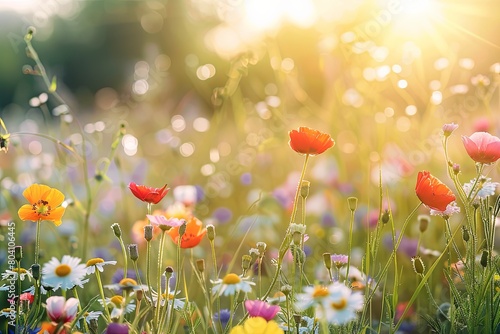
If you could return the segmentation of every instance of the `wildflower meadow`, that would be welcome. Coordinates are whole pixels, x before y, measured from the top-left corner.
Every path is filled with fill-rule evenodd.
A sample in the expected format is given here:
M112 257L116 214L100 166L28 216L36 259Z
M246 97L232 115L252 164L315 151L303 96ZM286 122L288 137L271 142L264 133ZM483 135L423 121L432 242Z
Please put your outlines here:
M1 50L0 81L10 82L0 99L0 333L217 334L430 333L500 333L500 261L496 229L500 224L500 119L498 17L499 5L494 1L390 0L386 1L254 0L125 1L26 0L27 4L8 0L0 4L0 26L6 31Z

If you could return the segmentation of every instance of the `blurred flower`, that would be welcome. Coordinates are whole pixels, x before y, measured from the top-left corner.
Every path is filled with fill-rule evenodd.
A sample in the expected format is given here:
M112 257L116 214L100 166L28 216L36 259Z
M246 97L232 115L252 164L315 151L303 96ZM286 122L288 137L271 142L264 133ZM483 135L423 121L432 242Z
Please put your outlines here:
M129 333L129 329L127 324L111 323L107 326L105 333L108 334L127 334Z
M215 281L211 281L214 285L212 289L212 293L219 296L222 295L226 296L233 295L238 292L242 291L246 293L251 292L251 285L255 285L255 283L247 281L247 278L243 278L233 273L225 275L223 279L219 279Z
M177 218L166 218L165 216L161 215L146 215L152 225L158 226L161 230L168 230L173 227L178 227L182 225L185 221Z
M118 262L116 261L105 261L101 258L93 258L89 260L88 260L86 264L87 270L87 274L91 274L95 273L96 268L101 272L105 271L104 270L104 265L114 265Z
M190 185L182 185L174 188L173 193L175 201L183 203L186 206L190 206L196 204L198 200L198 190L196 186Z
M330 135L324 133L317 130L306 127L299 127L298 131L296 130L292 130L288 133L290 138L289 143L290 147L295 151L302 154L317 155L322 153L331 147L334 146L334 142Z
M442 211L446 210L447 205L455 200L455 196L449 188L443 183L438 179L432 175L427 171L422 171L418 173L416 186L415 190L417 196L421 202L432 209Z
M150 224L149 220L147 219L142 219L144 220L139 220L134 223L131 230L131 237L134 243L138 244L140 246L146 245L146 241L144 237L144 227ZM153 228L153 239L161 234L161 230L159 228L155 228L154 230ZM164 211L156 210L152 213L155 215L161 214Z
M28 293L23 293L20 295L20 299L21 301L25 300L29 302L31 305L34 301L34 294Z
M168 206L163 215L166 217L173 218L183 219L187 220L191 218L193 216L191 210L188 209L183 203L179 202L175 202L175 203L169 206Z
M458 127L458 125L454 123L446 123L448 124L444 124L442 128L444 136L447 137L451 135Z
M331 255L332 263L339 269L343 266L348 263L348 255L340 254L333 254Z
M149 187L142 185L138 185L133 182L129 183L129 188L136 198L140 199L141 201L146 202L152 204L156 204L160 202L166 195L169 190L166 183L162 188L155 188Z
M23 195L28 201L31 204L26 204L21 207L18 212L19 218L24 221L29 220L36 222L44 220L47 221L52 221L57 227L62 223L61 219L66 209L60 206L64 200L64 195L58 190L42 184L33 184L24 190Z
M475 199L484 199L490 196L495 195L496 189L500 183L496 182L490 182L492 178L487 178L482 176L476 185L476 177L469 182L464 184L463 188L467 196L475 195ZM473 193L474 184L476 186ZM477 191L477 194L474 192Z
M438 210L431 209L430 211L430 215L446 217L450 217L455 214L460 212L460 208L461 207L457 206L456 202L451 202L453 203L448 204L445 210L442 211Z
M214 319L214 321L220 321L222 328L224 329L229 321L231 314L230 310L226 309L221 309L219 313L215 313L213 317Z
M126 290L146 290L148 289L146 285L138 285L137 281L131 278L128 277L121 279L118 283L106 285L103 286L108 289L117 291Z
M295 308L300 312L304 311L310 307L320 305L324 299L328 297L329 293L328 287L323 285L317 285L313 286L308 286L304 287L304 292L296 295L296 299Z
M325 317L330 324L340 325L345 324L355 319L356 319L356 312L363 310L364 298L362 294L358 292L354 292L343 284L336 282L334 282L329 288L330 293L327 300L325 300L322 307L316 309L316 316L321 319L321 318Z
M30 282L33 277L32 274L27 270L23 268L14 268L11 270L6 270L5 273L2 273L1 278L3 280L17 280L18 278L18 273L22 282L27 277Z
M43 285L52 287L54 289L61 288L65 290L71 289L76 285L80 286L84 283L83 279L87 272L86 266L84 264L80 264L81 259L67 255L63 255L61 262L54 256L49 262L45 263L42 270L43 276L43 280L42 281Z
M479 163L490 164L496 162L500 157L500 139L486 132L474 132L470 137L462 136L462 140L465 148L468 154L474 161Z
M98 302L104 307L109 307L112 309L111 314L111 318L118 318L124 314L128 314L132 312L136 309L136 305L134 304L132 299L128 304L125 304L125 298L121 295L115 295L111 297L106 297L104 301L102 299L98 299Z
M231 329L230 334L266 334L270 333L275 334L283 334L284 332L278 325L275 321L268 321L261 317L251 317L246 320L242 325L236 326Z
M195 217L192 217L187 221L185 231L181 238L180 245L181 248L192 248L198 245L207 232L203 225L201 221ZM183 227L178 225L178 227L174 227L167 232L170 236L172 240L175 244L178 244L179 236L179 230Z
M473 124L473 128L474 132L487 132L489 131L491 127L491 123L489 119L485 117L481 117L477 119L476 119Z
M260 300L245 300L245 307L248 312L250 317L261 317L269 321L273 319L280 310L280 307L276 305L272 305Z
M232 212L229 208L224 207L220 207L216 209L215 209L212 215L219 223L225 223L229 222L232 218L233 213Z
M46 306L47 314L50 320L59 323L65 323L73 321L78 311L78 307L79 303L78 299L74 298L69 298L67 301L65 297L57 296L53 296L46 299Z
M310 317L302 315L301 318L300 323L297 324L297 327L293 327L293 329L289 329L287 325L288 324L282 324L280 327L287 333L294 333L297 329L298 326L298 333L301 334L319 334L319 323L314 319Z

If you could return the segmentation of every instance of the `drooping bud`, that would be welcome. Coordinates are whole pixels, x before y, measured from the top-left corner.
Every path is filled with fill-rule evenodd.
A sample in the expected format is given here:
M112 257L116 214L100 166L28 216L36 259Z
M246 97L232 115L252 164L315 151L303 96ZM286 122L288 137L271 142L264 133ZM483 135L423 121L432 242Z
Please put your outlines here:
M417 255L418 256L413 256L411 259L414 271L418 274L423 274L425 270L425 266L421 258Z
M443 134L445 137L449 137L458 127L458 125L454 123L447 123L449 124L445 124L442 126Z
M288 296L293 290L292 286L291 286L287 284L286 284L282 286L280 290L285 296Z
M425 232L427 229L430 221L430 217L427 215L419 215L417 219L419 223L419 229L421 233Z
M122 234L122 232L119 224L117 223L115 223L111 225L111 227L114 233L117 238L121 238Z
M455 175L458 175L460 172L460 165L456 163L453 163L452 168L453 171Z
M303 180L300 186L300 193L301 197L305 199L306 198L308 197L310 189L310 182L306 180Z
M386 209L386 210L382 213L381 220L383 224L387 224L390 220L390 211Z
M323 253L323 260L325 267L329 270L331 270L332 266L332 260L331 253Z
M199 272L202 273L205 271L205 260L203 259L198 259L196 262L196 267Z

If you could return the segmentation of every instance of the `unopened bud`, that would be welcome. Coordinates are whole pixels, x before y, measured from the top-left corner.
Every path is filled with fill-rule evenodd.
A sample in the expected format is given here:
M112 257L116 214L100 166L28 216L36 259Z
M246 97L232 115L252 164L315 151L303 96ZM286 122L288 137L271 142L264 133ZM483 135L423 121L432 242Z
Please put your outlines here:
M480 261L480 263L483 267L487 267L488 262L489 258L489 251L485 249L486 250L483 250Z
M137 300L140 301L143 299L144 294L143 290L139 289L135 291L136 297Z
M19 262L23 257L22 246L15 246L14 248L15 260Z
M144 237L147 242L151 241L153 237L153 226L151 225L148 225L144 226Z
M36 28L32 26L30 26L27 28L27 32L25 36L24 37L25 41L27 41L27 42L31 41L33 36L36 32Z
M121 229L118 223L115 223L111 225L111 227L114 233L117 238L121 238L122 234L122 233Z
M465 242L468 242L470 238L469 232L466 226L463 225L462 228L462 237Z
M286 284L282 286L280 290L285 296L288 296L293 290L292 286L291 286L287 284Z
M418 274L423 274L425 270L425 266L420 256L415 256L411 258L411 259L414 271Z
M242 268L243 272L246 272L250 267L252 263L252 257L249 255L243 255L242 258Z
M35 280L39 280L40 278L40 265L38 264L33 264L31 267L31 271L32 275Z
M267 246L265 242L257 242L257 244L256 245L259 252L260 257L263 257L265 253Z
M301 327L300 326L302 320L302 316L299 314L294 314L293 316L294 320L297 325L297 327Z
M329 271L332 267L332 262L331 253L323 253L323 261L325 266Z
M356 197L349 197L347 200L350 211L354 212L357 208L357 204L358 200Z
M171 266L167 266L165 270L165 275L167 278L168 279L173 275L174 271L172 267Z
M383 224L387 224L389 222L390 218L390 214L389 210L386 209L386 210L382 213L381 220Z
M214 240L216 235L215 233L215 229L214 225L210 224L206 226L207 232L207 236L210 241L212 241Z
M260 255L258 249L254 248L251 248L249 251L249 255L250 255L252 260L251 261L252 264L255 263L255 262L259 256Z
M460 165L456 163L453 163L452 168L453 171L455 175L459 174L460 172Z
M310 182L306 180L303 180L300 187L300 194L302 198L307 198L309 194L310 188Z
M132 261L137 261L139 257L138 250L138 245L136 244L130 244L129 246L128 244L129 255Z
M180 241L182 237L185 233L187 228L187 224L184 220L184 222L179 228L179 239Z
M202 273L205 271L205 260L203 259L198 259L196 262L196 267L199 272Z
M419 223L419 229L421 233L425 232L427 229L430 221L430 217L427 215L419 215L417 218L417 219Z
M299 232L294 232L292 236L293 243L298 246L299 245L302 243L303 237L302 239L302 234Z

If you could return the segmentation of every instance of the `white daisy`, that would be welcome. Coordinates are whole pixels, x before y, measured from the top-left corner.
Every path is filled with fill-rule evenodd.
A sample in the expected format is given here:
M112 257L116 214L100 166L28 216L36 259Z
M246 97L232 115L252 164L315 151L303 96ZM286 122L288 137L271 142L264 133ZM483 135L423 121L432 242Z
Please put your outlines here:
M2 280L17 280L18 274L18 268L14 268L13 270L6 270L5 273L2 273ZM25 278L28 277L28 279L30 282L33 277L30 271L27 270L23 268L19 268L20 278L21 281L24 281Z
M443 211L436 210L432 209L430 211L430 215L436 216L449 217L450 217L455 214L460 212L460 207L458 206L456 202L451 202L453 203L448 204L445 210Z
M231 273L226 275L223 279L219 279L215 281L211 281L214 285L211 292L215 295L222 295L227 296L236 294L238 292L242 291L246 293L251 292L251 285L255 285L255 283L247 281L247 278L243 278L233 273Z
M329 286L329 293L328 297L324 299L320 307L316 307L316 317L322 319L323 317L327 319L328 323L336 325L340 325L345 324L357 318L356 312L362 310L364 303L364 296L359 292L354 292L343 284L336 282Z
M86 274L86 267L84 264L80 264L81 259L67 255L64 255L61 261L54 257L49 262L44 264L42 272L42 284L53 288L54 290L59 288L59 287L65 290L70 289L77 285L81 286L86 282L82 280Z
M313 286L308 286L304 287L304 293L296 294L296 300L295 307L298 312L302 312L311 307L319 305L324 299L328 297L329 293L328 287L323 285L317 285Z
M184 308L185 304L184 299L186 298L175 298L175 297L173 293L169 288L168 296L167 298L167 293L165 293L161 294L161 298L160 305L163 306L165 305L165 300L168 299L168 305L172 305L171 304L173 300L175 310L181 310ZM157 293L153 291L153 304L156 305L157 301ZM177 291L176 295L180 293L182 291Z
M105 261L101 258L93 258L89 260L88 260L86 264L87 270L86 268L88 276L89 275L95 273L95 269L100 270L98 271L103 272L104 268L103 269L104 265L114 265L118 262L116 261Z
M98 299L98 302L104 307L112 307L111 315L111 319L120 318L122 314L126 314L130 313L134 311L136 307L133 300L125 305L126 300L120 295L116 295L110 298L106 297L103 303L103 299Z
M134 290L132 291L140 290L147 291L148 289L147 285L138 285L138 284L134 279L128 278L124 278L118 283L114 284L104 285L105 288L116 291L126 290L127 291Z

